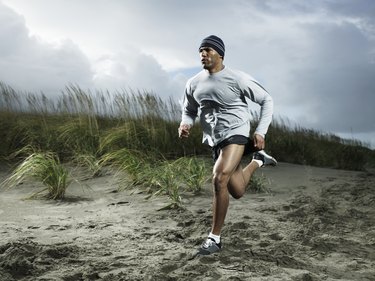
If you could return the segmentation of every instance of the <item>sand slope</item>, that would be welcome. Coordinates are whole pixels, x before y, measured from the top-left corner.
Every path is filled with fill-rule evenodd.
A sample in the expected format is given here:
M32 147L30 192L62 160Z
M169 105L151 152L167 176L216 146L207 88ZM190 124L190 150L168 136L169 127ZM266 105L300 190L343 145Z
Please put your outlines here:
M117 187L116 180L111 174L84 182L92 188L83 190L77 185L70 186L68 200L60 202L21 199L34 190L37 184L25 184L11 190L0 190L0 281L23 280L224 280L375 280L375 175L367 172L355 172L316 168L282 163L277 167L258 170L258 176L262 173L268 178L268 186L272 192L267 194L247 194L241 200L231 200L225 227L222 235L224 247L222 252L213 256L192 258L194 251L202 242L209 230L211 218L211 191L209 185L200 196L184 195L186 210L156 211L168 203L167 198L157 198L146 201L143 194L132 194L128 191L116 192Z

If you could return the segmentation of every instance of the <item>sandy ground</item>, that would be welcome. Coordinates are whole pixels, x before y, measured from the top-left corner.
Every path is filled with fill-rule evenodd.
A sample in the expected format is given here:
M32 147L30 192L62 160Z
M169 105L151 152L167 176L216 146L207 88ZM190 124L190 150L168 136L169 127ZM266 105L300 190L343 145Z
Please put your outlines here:
M232 200L222 235L224 247L220 253L212 256L192 258L196 248L200 245L209 231L211 219L211 192L209 184L201 196L184 195L185 210L157 211L168 203L168 199L161 197L146 201L143 194L132 194L128 191L118 192L115 178L111 174L84 182L92 189L83 189L76 184L69 187L67 200L63 202L36 200L21 200L37 188L38 184L23 184L12 190L0 190L0 281L23 280L164 280L350 280L375 280L375 174L367 172L353 172L318 168L280 163L279 167L258 169L257 175L265 174L270 193L256 194L248 193L241 200ZM6 173L2 170L0 178L4 179Z

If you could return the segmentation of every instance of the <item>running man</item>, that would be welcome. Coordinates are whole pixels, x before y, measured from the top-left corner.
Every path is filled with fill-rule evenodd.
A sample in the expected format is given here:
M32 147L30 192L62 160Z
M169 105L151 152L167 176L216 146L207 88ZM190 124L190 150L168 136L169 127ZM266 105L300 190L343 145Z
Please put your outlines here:
M203 132L203 143L207 144L212 147L215 164L213 168L213 218L211 232L198 250L197 254L208 255L221 250L222 246L220 235L229 205L229 193L233 198L238 199L242 197L254 171L260 167L268 165L276 166L277 161L263 151L265 147L265 136L272 120L273 110L273 100L267 92L254 78L243 72L226 67L223 63L225 51L225 45L219 37L212 35L203 39L200 45L199 50L203 70L189 80L186 85L183 104L182 120L178 130L180 138L187 138L199 111L199 117ZM249 138L251 117L247 102L255 102L261 106L260 119L252 139ZM240 163L245 151L249 146L254 154L251 162L243 169Z

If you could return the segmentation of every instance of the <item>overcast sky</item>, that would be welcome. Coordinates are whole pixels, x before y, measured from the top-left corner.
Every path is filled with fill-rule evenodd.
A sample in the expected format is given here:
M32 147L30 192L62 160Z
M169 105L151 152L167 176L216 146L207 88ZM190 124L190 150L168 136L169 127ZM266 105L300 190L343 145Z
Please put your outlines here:
M84 89L98 89L119 90L128 88L150 90L164 97L173 96L181 99L186 80L201 69L198 50L201 40L208 35L215 34L222 38L226 45L225 65L247 72L261 82L274 98L276 117L280 116L307 128L338 134L343 137L360 139L375 147L375 1L371 0L230 0L181 1L171 0L0 0L0 80L19 90L35 92L43 91L46 95L55 95L71 82L77 84Z

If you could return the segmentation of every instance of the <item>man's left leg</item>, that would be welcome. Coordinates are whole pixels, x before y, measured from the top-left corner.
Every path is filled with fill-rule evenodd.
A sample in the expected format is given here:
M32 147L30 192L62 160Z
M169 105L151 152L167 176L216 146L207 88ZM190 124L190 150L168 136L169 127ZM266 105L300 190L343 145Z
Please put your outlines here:
M241 198L244 194L246 190L247 185L248 185L253 174L258 168L265 166L277 166L277 161L273 157L267 154L262 150L254 152L253 158L249 164L242 169L241 165L239 165L230 178L228 185L228 190L230 194L231 194L233 198L237 199Z
M228 185L228 190L232 197L236 199L240 198L245 194L246 188L255 170L259 168L259 164L254 161L252 161L244 168L242 168L242 165L239 165L230 178Z

